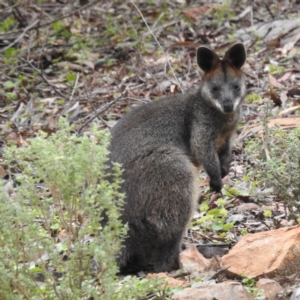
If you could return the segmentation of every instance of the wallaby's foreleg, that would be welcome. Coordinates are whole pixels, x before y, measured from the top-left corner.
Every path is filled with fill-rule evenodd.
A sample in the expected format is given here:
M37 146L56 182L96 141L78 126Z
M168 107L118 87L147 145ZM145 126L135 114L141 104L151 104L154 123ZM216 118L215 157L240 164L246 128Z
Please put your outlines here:
M218 154L219 156L220 165L221 171L221 177L224 178L229 173L229 169L231 160L231 151L230 142L231 141L227 140L224 146L220 149Z

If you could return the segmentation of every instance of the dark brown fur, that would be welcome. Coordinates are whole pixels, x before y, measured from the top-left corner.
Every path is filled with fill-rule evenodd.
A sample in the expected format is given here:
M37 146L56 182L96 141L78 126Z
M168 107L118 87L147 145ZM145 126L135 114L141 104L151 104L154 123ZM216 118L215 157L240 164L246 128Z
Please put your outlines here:
M110 157L111 161L121 163L124 169L122 191L126 193L125 205L122 217L123 223L128 223L129 231L118 259L118 263L121 272L132 271L142 269L152 269L156 272L169 271L176 267L176 263L180 250L182 237L196 205L197 195L197 186L196 181L201 164L210 177L210 187L218 193L222 187L222 177L228 174L230 159L230 139L235 130L240 114L241 104L245 96L245 86L240 68L245 60L245 51L242 44L237 44L227 51L223 60L208 48L200 47L197 53L198 65L204 72L202 84L199 90L195 93L173 95L151 103L143 105L135 109L122 118L112 130L111 152Z

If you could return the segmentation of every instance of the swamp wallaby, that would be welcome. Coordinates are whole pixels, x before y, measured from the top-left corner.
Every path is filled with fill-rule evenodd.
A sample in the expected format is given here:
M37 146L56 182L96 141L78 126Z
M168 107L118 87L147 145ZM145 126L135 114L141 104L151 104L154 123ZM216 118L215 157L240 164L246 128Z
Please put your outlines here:
M121 272L151 269L156 272L169 271L174 268L180 251L182 238L197 202L197 180L199 167L203 166L210 178L210 186L213 191L220 192L222 185L222 178L229 173L230 153L230 139L234 132L241 113L241 105L246 93L246 87L241 69L246 59L246 53L243 44L237 43L228 50L222 61L215 52L206 47L199 47L197 51L197 64L203 72L202 82L199 90L195 93L173 95L138 107L123 117L112 129L112 139L110 149L110 161L122 163L124 170L122 191L126 193L125 206L122 215L123 222L128 223L129 229L128 235L118 258L118 262Z

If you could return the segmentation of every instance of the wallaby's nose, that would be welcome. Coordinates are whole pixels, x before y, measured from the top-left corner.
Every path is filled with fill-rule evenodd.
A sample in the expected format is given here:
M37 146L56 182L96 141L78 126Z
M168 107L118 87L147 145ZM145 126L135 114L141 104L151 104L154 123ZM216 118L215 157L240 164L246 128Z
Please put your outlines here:
M233 110L233 104L231 100L229 99L225 99L223 103L223 106L224 112L232 112Z

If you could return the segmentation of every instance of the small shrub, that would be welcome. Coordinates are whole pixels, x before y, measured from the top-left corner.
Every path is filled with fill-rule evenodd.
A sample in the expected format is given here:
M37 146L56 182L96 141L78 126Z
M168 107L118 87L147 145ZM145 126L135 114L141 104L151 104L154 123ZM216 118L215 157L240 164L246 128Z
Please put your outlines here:
M300 128L296 128L292 130L284 130L278 127L269 128L265 125L265 131L263 136L259 136L247 142L246 152L253 164L250 179L258 183L261 188L273 188L273 190L284 202L286 213L289 212L289 218L295 219L299 218L300 206L298 202L300 195L300 138Z
M71 134L71 129L65 120L60 120L57 132L49 136L43 132L39 132L36 138L30 139L28 147L18 148L12 145L6 149L5 157L6 163L12 171L21 170L16 176L17 186L13 193L0 193L0 288L2 299L138 299L154 289L159 290L157 281L139 280L130 276L126 282L120 282L116 274L118 270L115 259L128 229L119 220L124 195L118 191L121 183L121 171L119 165L114 165L112 170L107 168L109 136L109 132L93 130L93 138L81 137ZM107 217L107 222L102 228L100 220L104 210ZM108 182L108 176L114 180Z

